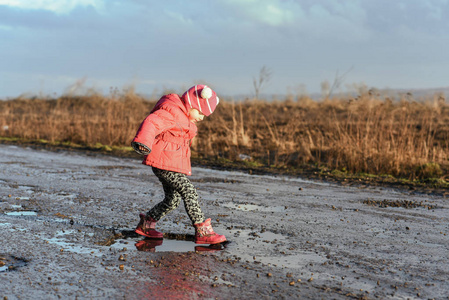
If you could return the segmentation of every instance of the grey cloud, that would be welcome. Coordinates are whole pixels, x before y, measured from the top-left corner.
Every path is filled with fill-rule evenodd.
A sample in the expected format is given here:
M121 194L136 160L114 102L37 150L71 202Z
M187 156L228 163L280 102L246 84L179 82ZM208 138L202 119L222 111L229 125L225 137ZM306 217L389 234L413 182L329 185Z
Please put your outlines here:
M397 1L379 0L377 1L368 1L363 3L364 7L367 12L367 21L369 26L373 30L385 33L393 32L400 27L407 28L413 32L435 35L446 35L449 28L449 22L446 17L439 17L449 14L449 3L445 1L426 0L428 1L417 0Z
M46 10L27 10L8 7L0 5L0 24L9 27L26 29L30 31L35 31L39 30L52 31L72 29L75 30L85 30L89 29L94 30L101 30L104 26L104 19L92 6L84 7L78 7L72 10L70 14L62 15L58 15L53 12Z
M182 1L107 0L102 11L97 11L92 7L79 7L64 15L57 15L47 11L18 10L0 6L0 39L7 42L0 47L0 55L10 58L2 63L2 70L13 70L17 72L36 74L40 73L68 78L93 78L103 84L136 78L144 82L184 82L188 85L195 79L204 79L213 83L222 83L251 91L252 79L262 65L266 65L274 71L272 86L285 91L284 85L307 84L310 91L319 86L319 81L334 76L337 69L343 72L354 65L354 71L347 77L350 82L352 74L358 74L357 81L367 78L383 78L382 71L409 61L430 62L446 61L444 37L447 31L447 21L437 16L447 14L447 3L434 1L396 0L337 1L333 0L276 1L272 0L264 3L276 3L280 9L290 11L294 19L284 23L267 23L246 13L240 5L244 0L233 1ZM422 57L431 50L431 58ZM13 28L4 31L1 25ZM429 44L438 46L429 50ZM416 32L419 39L413 38Z

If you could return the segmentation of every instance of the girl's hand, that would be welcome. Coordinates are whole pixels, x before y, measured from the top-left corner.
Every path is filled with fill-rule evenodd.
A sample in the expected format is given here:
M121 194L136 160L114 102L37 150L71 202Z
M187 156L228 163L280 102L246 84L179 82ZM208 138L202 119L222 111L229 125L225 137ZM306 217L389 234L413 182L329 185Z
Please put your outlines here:
M151 151L152 150L145 145L137 142L132 142L131 144L133 148L137 153L142 155L146 155L150 154Z

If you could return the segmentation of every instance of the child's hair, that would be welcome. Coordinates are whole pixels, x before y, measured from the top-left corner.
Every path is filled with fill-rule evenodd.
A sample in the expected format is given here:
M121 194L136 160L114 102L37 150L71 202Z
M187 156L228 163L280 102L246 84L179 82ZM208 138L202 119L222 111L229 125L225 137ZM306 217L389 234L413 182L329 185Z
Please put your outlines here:
M219 102L219 99L214 91L205 85L195 85L186 91L182 96L184 103L187 108L194 108L196 109L206 116L212 114Z

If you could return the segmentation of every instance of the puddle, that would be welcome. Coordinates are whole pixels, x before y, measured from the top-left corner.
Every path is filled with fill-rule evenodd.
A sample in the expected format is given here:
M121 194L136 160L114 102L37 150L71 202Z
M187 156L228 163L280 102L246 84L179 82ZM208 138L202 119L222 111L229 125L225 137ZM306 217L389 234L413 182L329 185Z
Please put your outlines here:
M34 193L34 190L32 190L36 187L31 186L22 185L18 186L19 191L20 190L24 190L27 193Z
M222 204L222 206L233 209L235 209L243 211L252 211L271 212L282 212L286 211L286 207L284 206L270 206L270 207L253 204L238 204L231 202L227 203Z
M162 239L151 239L137 240L120 239L110 246L113 249L121 250L125 248L129 250L134 249L141 251L158 252L165 252L169 251L178 252L183 252L194 251L194 244L189 241L176 240Z
M334 282L337 281L341 283L345 287L351 288L355 290L363 291L371 293L375 291L377 283L367 278L359 277L361 278L356 278L348 276L343 279L340 275L336 274L324 273L315 273L313 276L314 279L318 279L324 281ZM396 297L393 299L407 299L400 297Z
M21 192L28 194L32 194L36 191L34 191L35 187L31 186L21 185L17 185L13 184L15 185L10 185L11 187L16 189ZM28 197L19 197L15 199L28 199L30 198Z
M248 254L244 253L237 255L240 259L248 262L261 263L266 265L270 265L280 267L298 269L302 268L307 265L311 264L323 264L327 259L313 252L309 252L305 251L297 250L295 254L288 255L270 256L255 256Z
M11 184L10 183L10 187L17 189L19 192L17 193L24 194L22 193L28 194L30 195L35 193L34 189L36 188L32 186L19 185ZM18 197L14 197L14 199L19 200L30 200L30 196L16 196Z
M66 199L74 199L79 196L76 194L64 192L61 192L57 194L57 197L63 200Z
M144 240L138 241L135 245L136 249L140 251L147 251L156 252L185 252L194 251L195 244L191 241L179 240L162 239L160 240Z
M430 248L444 248L444 245L442 244L428 243L417 240L409 239L405 241L409 244L424 246Z
M118 250L122 250L126 247L126 250L135 249L138 251L157 252L179 252L177 253L200 251L220 251L227 247L229 242L213 245L205 244L207 245L197 244L193 243L195 237L191 234L171 233L164 233L164 239L152 239L146 238L132 231L126 230L122 230L121 233L123 237L114 241L110 248Z
M180 252L203 251L208 251L212 252L219 251L226 249L230 243L229 241L219 244L213 245L205 244L207 245L195 244L193 241L193 235L185 234L165 234L163 239L141 239L144 237L134 235L133 232L121 231L125 238L116 240L110 247L113 249L121 250L125 247L127 250L135 248L139 251L160 252ZM262 232L257 232L249 230L226 230L225 234L231 241L233 236L262 243L275 244L285 242L287 237L285 236L268 231Z
M145 239L136 241L136 240L121 239L116 241L113 245L109 246L113 249L121 250L125 248L128 250L135 249L138 251L155 252L174 252L181 253L185 252L204 251L211 251L209 252L220 251L226 247L227 243L220 244L214 245L202 245L196 244L192 241L186 240L181 240L169 239L165 238L163 239Z
M11 216L37 216L37 212L32 210L23 209L23 206L21 205L10 205L11 210L12 209L15 209L15 211L13 211L5 212L6 215ZM27 198L25 197L19 197L22 198ZM20 198L15 198L18 199Z
M75 230L68 230L64 231L59 231L57 232L55 238L45 239L48 243L53 244L60 246L63 251L66 251L81 254L91 254L97 256L103 255L101 254L99 249L97 249L85 247L64 241L64 236L67 235L75 233Z
M0 254L0 272L12 271L27 264L27 260L13 256Z
M14 199L19 200L30 200L30 197L17 197Z
M281 234L274 233L270 231L260 232L259 230L255 231L247 230L238 230L232 229L234 230L227 230L228 233L224 235L231 237L238 237L243 238L247 240L256 240L261 241L267 243L274 243L286 241L287 237Z
M37 212L35 211L12 211L10 212L5 212L6 215L11 216L37 216Z
M290 237L280 234L268 231L263 232L247 230L237 230L227 230L227 235L231 240L233 236L248 241L243 245L239 245L231 244L229 248L230 252L239 253L236 255L240 260L274 266L288 268L301 268L311 263L316 264L322 264L328 260L324 257L319 255L314 252L297 249L293 251L288 251L283 253L279 250L276 250L276 255L254 255L250 249L251 248L246 248L248 245L254 249L267 248L267 254L271 254L269 249L275 249L275 247L285 245Z
M294 268L299 269L311 263L316 264L322 264L328 260L314 252L299 250L295 250L295 252L290 254L262 255L255 256L248 253L252 251L245 250L248 243L239 246L245 246L244 251L236 244L228 241L224 243L215 245L201 245L193 243L193 236L189 235L177 235L173 234L173 239L163 238L165 239L141 239L142 237L125 238L116 240L110 247L119 251L125 250L133 250L151 252L187 252L198 251L217 252L227 249L230 255L237 253L240 260L287 268ZM273 247L273 244L283 244L290 237L268 231L262 232L247 230L240 230L235 229L226 231L225 235L232 241L233 237L238 237L244 240L251 240L251 244L256 247ZM185 236L185 239L174 239L177 237L181 238ZM255 243L261 243L256 245Z

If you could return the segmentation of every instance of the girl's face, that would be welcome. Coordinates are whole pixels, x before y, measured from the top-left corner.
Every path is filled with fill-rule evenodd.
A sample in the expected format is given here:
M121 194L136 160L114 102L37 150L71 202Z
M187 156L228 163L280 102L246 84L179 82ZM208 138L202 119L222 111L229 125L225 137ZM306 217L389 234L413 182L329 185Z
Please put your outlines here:
M201 112L194 108L190 108L189 113L189 120L193 123L195 123L203 120L204 118L204 114L201 113Z

